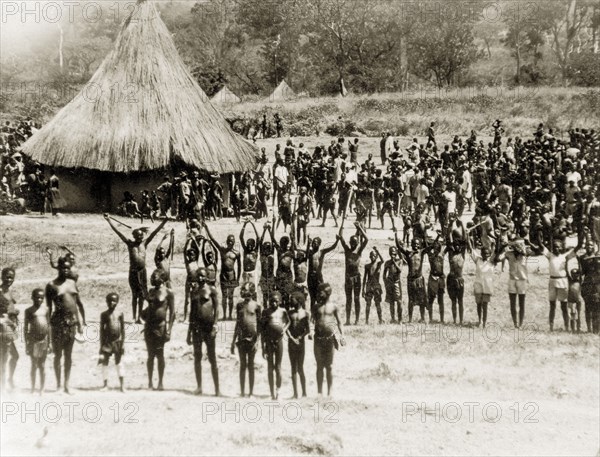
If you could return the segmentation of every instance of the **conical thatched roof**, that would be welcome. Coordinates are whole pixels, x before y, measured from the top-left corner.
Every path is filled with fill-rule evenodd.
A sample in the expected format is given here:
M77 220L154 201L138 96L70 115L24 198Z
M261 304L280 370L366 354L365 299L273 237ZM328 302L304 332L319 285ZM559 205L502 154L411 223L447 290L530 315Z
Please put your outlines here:
M290 99L295 97L295 93L283 79L281 82L273 92L268 99L271 101L285 100Z
M35 160L50 166L93 169L114 172L127 172L165 168L177 161L200 168L223 173L247 170L255 166L258 149L232 131L226 121L210 103L206 95L190 74L179 56L168 30L150 1L138 0L137 6L124 22L113 49L105 59L84 89L47 124L23 145L22 150Z
M211 98L211 102L216 104L239 103L241 102L241 99L226 86L224 86Z

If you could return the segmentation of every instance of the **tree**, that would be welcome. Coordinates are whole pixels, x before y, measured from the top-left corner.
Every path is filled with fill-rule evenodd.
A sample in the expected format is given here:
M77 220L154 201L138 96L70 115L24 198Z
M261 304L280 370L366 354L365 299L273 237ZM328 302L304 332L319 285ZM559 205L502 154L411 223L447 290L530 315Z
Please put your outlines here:
M477 49L472 31L473 25L473 16L460 14L453 15L441 13L424 18L409 39L409 54L415 73L427 79L433 78L439 88L456 83L456 78L459 73L469 68L470 65L480 58L483 54Z
M261 44L253 42L240 20L242 6L234 0L210 0L194 3L186 15L177 14L166 7L162 16L173 37L181 56L208 95L220 88L226 82L232 85L232 89L250 93L260 92L264 87L264 75L260 68L261 60L257 57L256 50Z
M510 14L503 15L504 21L508 28L506 37L502 40L503 44L512 50L512 54L516 61L515 83L521 84L522 80L522 67L524 62L528 57L533 59L532 65L528 65L528 74L536 73L537 65L542 56L540 49L546 41L546 35L551 25L548 17L543 15L533 18L529 12L525 9L519 9L517 3L517 9Z
M593 4L585 0L557 0L551 3L551 7L541 11L541 15L549 24L549 31L551 38L551 47L557 60L560 69L563 84L567 85L569 81L569 77L571 57L575 50L575 45L579 39L582 29L588 25L591 21Z

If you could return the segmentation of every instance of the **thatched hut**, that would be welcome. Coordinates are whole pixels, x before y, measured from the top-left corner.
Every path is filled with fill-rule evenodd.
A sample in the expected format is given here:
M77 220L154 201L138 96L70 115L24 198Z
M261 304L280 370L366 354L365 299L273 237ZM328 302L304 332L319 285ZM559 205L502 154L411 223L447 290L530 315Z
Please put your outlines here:
M211 99L212 104L229 104L240 103L241 99L233 92L226 86L224 86L216 93L215 93Z
M170 34L150 0L138 0L137 6L124 22L113 48L83 90L46 125L23 145L22 150L38 162L55 168L61 181L61 190L68 203L68 211L92 211L115 208L126 189L137 195L141 189L155 189L166 173L192 167L225 174L252 169L258 156L257 148L232 131L227 122L211 104L180 58Z
M287 81L283 80L281 82L275 89L270 96L268 100L272 102L277 101L283 101L292 99L297 97L294 92L286 82Z

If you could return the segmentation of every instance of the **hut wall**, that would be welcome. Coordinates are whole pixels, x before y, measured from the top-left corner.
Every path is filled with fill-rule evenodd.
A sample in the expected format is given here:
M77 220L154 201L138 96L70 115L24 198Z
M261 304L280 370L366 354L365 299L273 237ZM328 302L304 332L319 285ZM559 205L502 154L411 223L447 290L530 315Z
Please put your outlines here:
M144 190L151 192L157 189L162 183L165 175L165 171L157 171L151 172L124 174L119 174L113 175L111 182L111 211L116 210L119 203L123 200L124 192L128 191L132 193L138 205L141 203L140 193Z
M115 211L122 200L125 191L131 192L139 203L140 194L142 190L155 190L162 182L164 172L151 172L124 174L117 174L105 172L99 172L88 170L71 170L61 169L56 171L60 181L60 190L68 205L62 211L69 212L94 212Z
M103 211L109 204L110 197L106 193L103 187L106 185L102 173L98 173L87 170L75 170L59 169L55 170L60 182L60 188L61 194L66 201L67 205L62 211L69 212L94 212Z
M147 190L152 191L157 189L162 182L165 174L170 174L163 171L145 172L125 174L119 174L80 169L76 170L62 169L56 169L60 182L60 190L67 203L67 207L61 211L66 212L114 212L122 200L125 191L131 191L139 205L141 190ZM230 197L232 188L233 174L222 174L219 179L223 189L223 204L226 208L230 206Z

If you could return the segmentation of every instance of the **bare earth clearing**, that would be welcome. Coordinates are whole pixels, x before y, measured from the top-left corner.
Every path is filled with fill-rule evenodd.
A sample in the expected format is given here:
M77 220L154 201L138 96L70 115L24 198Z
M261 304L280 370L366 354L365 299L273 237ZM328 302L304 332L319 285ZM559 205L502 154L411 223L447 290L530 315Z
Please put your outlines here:
M471 294L474 264L466 261L465 328L448 325L364 325L364 302L360 326L345 327L347 345L334 355L334 397L317 399L312 341L307 342L306 369L309 397L301 400L288 400L292 393L286 349L283 367L284 381L278 402L269 399L265 360L257 356L256 398L239 399L238 357L229 353L234 322L221 321L217 351L223 397L215 398L207 359L204 364L204 396L193 397L194 383L192 349L185 344L187 325L176 321L171 342L166 345L167 363L164 392L147 391L146 354L141 328L129 323L125 358L128 393L98 391L102 380L96 364L98 349L98 321L106 293L115 290L121 294L120 308L131 317L126 251L99 215L67 215L54 219L30 215L1 217L2 235L1 265L17 266L17 279L13 287L22 315L33 287L43 287L54 275L42 253L47 245L67 244L76 251L80 280L79 285L88 318L87 342L75 346L71 396L56 392L51 356L46 363L48 393L42 398L28 394L29 364L22 341L17 344L21 355L16 376L17 390L2 395L1 449L3 455L73 455L258 454L385 455L597 455L600 445L600 356L598 337L547 331L547 263L544 258L531 258L525 329L513 331L506 290L507 274L499 268L486 332L473 326L477 318L474 301ZM178 314L183 311L183 285L185 277L181 251L185 234L184 224L171 222L164 229L175 227L177 248L172 272ZM324 275L334 288L333 299L344 309L342 249L327 257ZM218 239L224 241L227 233L239 234L240 226L232 218L210 223ZM376 222L368 232L371 242L386 254L392 230L380 231ZM312 220L310 234L322 237L325 245L335 240L333 220L323 230ZM378 158L378 140L365 139L368 149ZM111 364L109 385L118 386L117 374ZM451 320L450 303L446 296L446 320ZM269 156L276 140L267 140ZM556 328L562 328L562 320L558 311ZM389 311L384 303L384 319L389 319ZM309 147L322 139L309 139Z

